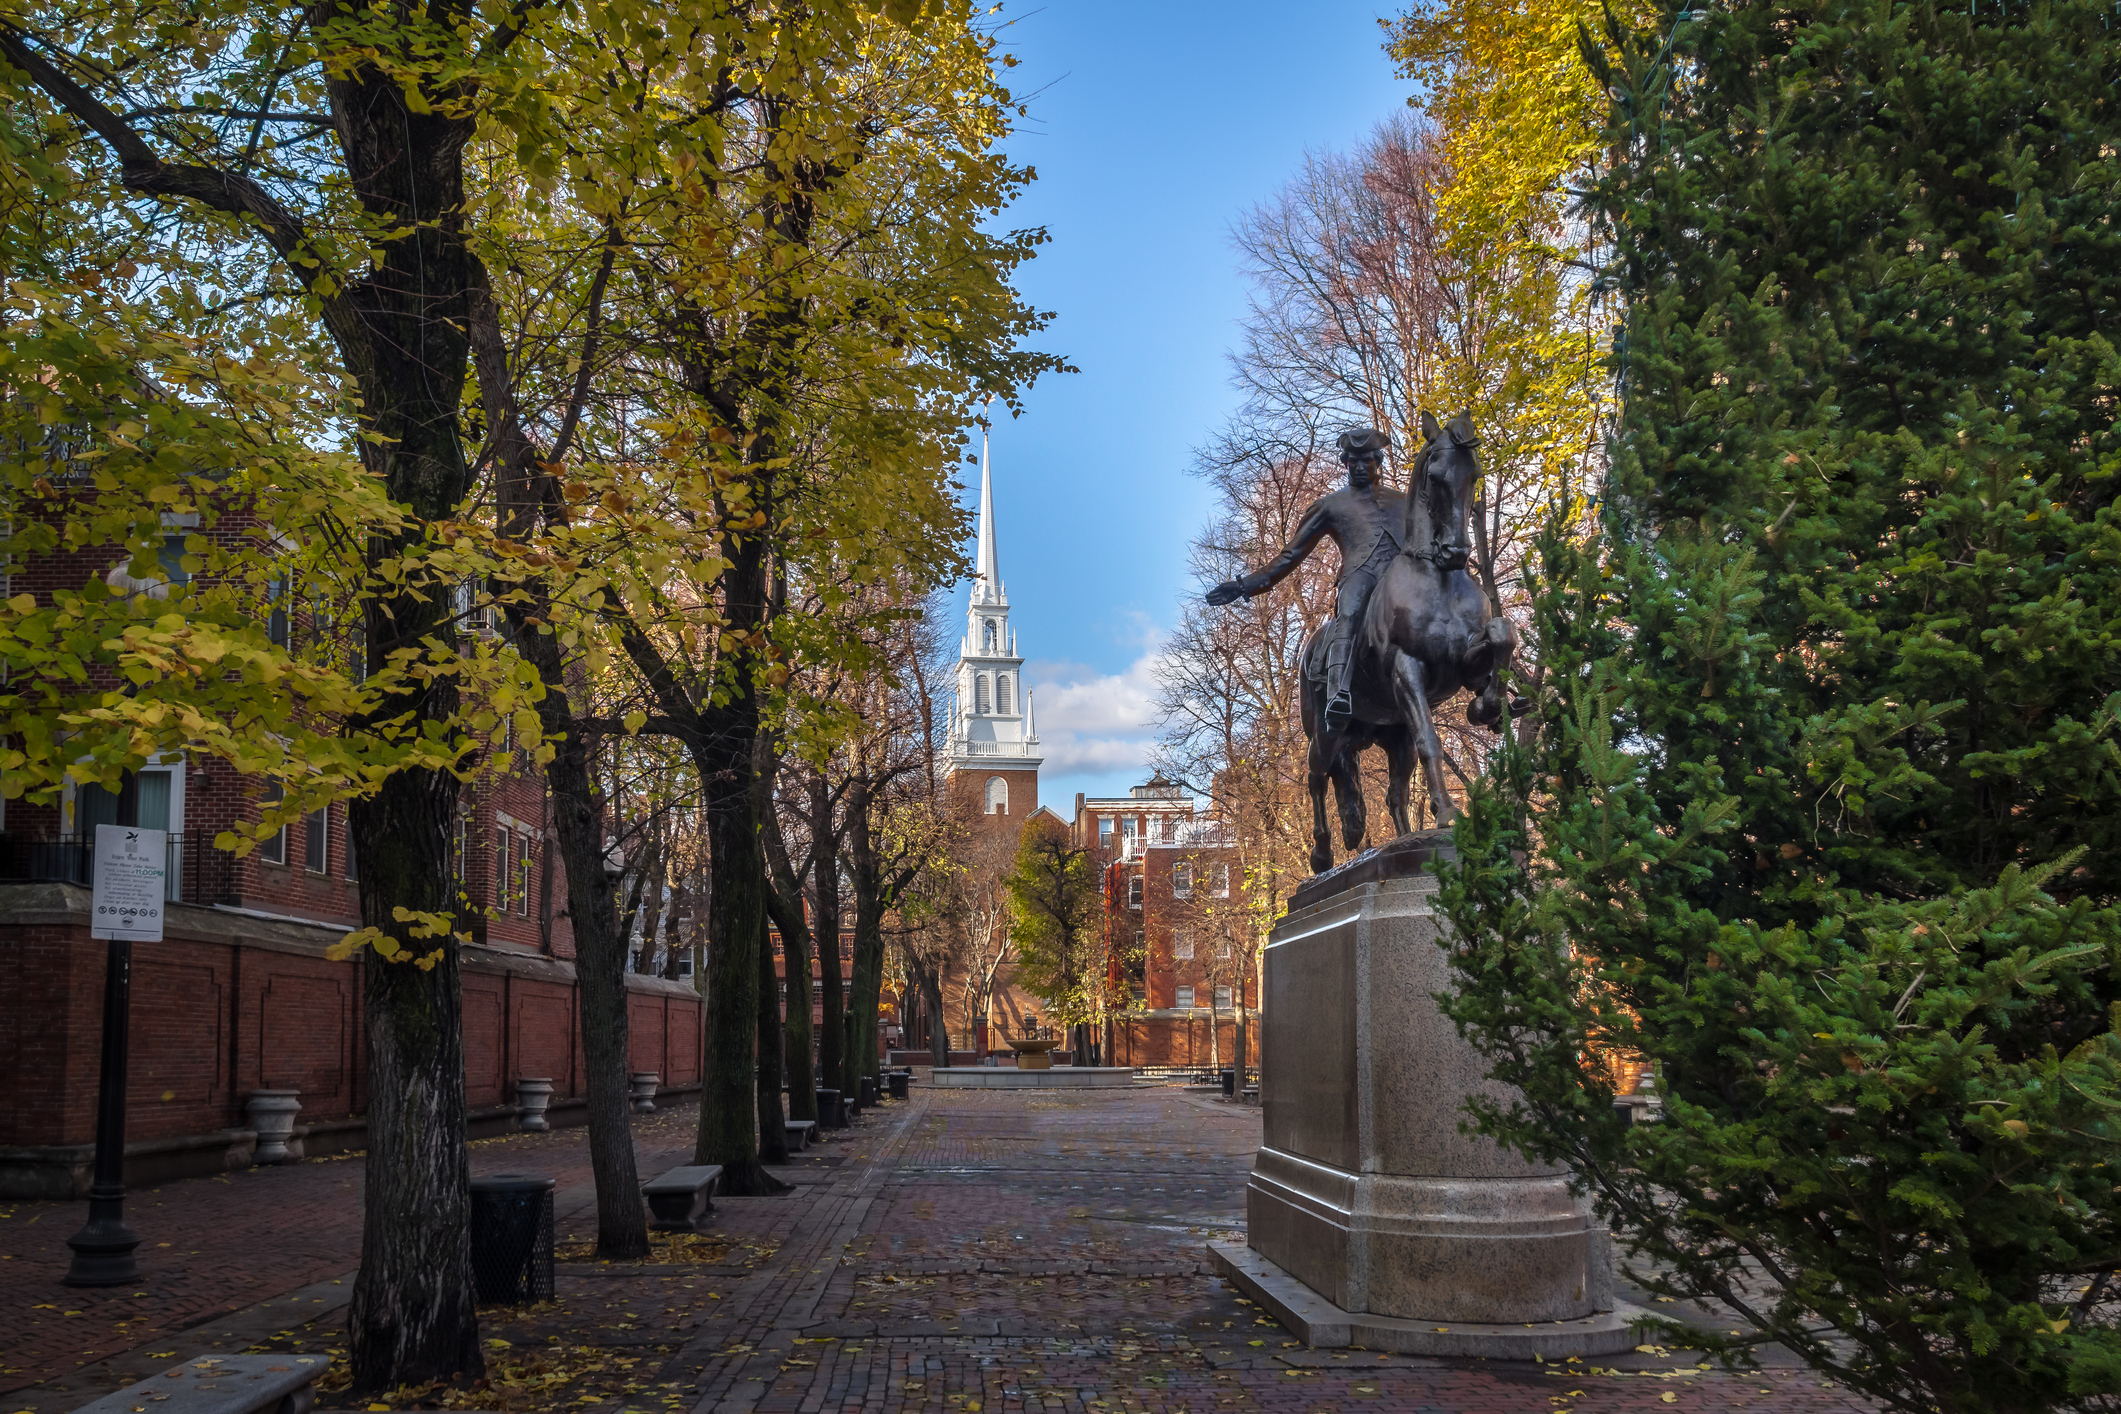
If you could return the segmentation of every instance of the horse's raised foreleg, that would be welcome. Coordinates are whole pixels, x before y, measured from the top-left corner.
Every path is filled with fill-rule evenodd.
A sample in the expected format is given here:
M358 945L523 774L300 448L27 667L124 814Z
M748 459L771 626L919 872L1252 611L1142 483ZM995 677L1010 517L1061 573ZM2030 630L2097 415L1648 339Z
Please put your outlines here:
M1413 746L1421 761L1437 825L1446 825L1455 817L1456 811L1443 785L1441 745L1433 723L1421 661L1410 653L1401 652L1396 655L1391 677L1394 695L1414 739Z
M1468 720L1476 725L1488 726L1498 732L1503 729L1504 707L1504 670L1512 662L1518 646L1518 638L1513 623L1506 617L1497 616L1487 621L1475 646L1469 650L1464 659L1465 675L1469 682L1485 682L1467 709Z

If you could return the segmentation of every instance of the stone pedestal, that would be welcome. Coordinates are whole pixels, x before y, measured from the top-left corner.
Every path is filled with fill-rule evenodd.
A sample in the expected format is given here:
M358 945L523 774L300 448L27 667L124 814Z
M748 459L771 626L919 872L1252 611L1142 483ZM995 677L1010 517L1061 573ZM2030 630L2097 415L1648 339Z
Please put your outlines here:
M256 1164L286 1163L302 1157L292 1133L300 1110L299 1091L292 1089L250 1091L246 1101L246 1111L257 1137L252 1162Z
M660 1077L659 1072L629 1072L631 1107L635 1114L652 1114L656 1112L655 1099L659 1086Z
M1217 1253L1224 1273L1275 1308L1306 1308L1306 1330L1345 1345L1358 1325L1369 1348L1490 1356L1613 1353L1635 1343L1624 1321L1595 1309L1605 1292L1588 1206L1570 1195L1563 1171L1531 1165L1484 1138L1459 1133L1462 1100L1470 1093L1504 1094L1431 997L1453 985L1431 903L1437 882L1422 866L1450 847L1441 834L1399 840L1301 888L1265 950L1262 1019L1263 1142L1248 1184L1249 1253Z
M546 1116L555 1088L551 1078L524 1077L517 1080L516 1091L520 1113L518 1123L521 1130L529 1132L548 1132L550 1127Z

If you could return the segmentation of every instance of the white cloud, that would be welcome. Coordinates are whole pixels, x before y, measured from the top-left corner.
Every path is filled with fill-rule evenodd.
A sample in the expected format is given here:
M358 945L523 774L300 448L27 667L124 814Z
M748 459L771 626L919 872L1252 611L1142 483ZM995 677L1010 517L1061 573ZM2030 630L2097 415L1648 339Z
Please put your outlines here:
M1151 640L1142 654L1119 674L1101 674L1083 664L1034 660L1026 665L1026 677L1032 687L1046 775L1098 774L1146 766L1154 746L1156 717L1154 672L1160 657L1160 644Z

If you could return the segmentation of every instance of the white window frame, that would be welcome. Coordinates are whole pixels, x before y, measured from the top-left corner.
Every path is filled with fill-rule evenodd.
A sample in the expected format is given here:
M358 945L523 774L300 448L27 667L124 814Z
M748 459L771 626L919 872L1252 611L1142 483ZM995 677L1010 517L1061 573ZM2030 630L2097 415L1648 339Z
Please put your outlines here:
M1191 929L1178 929L1173 932L1173 959L1179 961L1189 961L1194 959L1194 943Z
M327 806L305 815L305 872L322 876L329 874L330 858L329 844L331 807Z
M1172 868L1172 882L1173 898L1190 898L1193 892L1192 883L1193 875L1191 862L1186 860L1175 861Z
M1194 1009L1195 1005L1194 995L1196 990L1192 984L1181 984L1176 986L1174 1004L1177 1009L1188 1010Z
M275 834L260 842L258 852L261 862L282 866L287 864L287 828L284 823ZM277 804L284 800L284 788L279 782L267 782L262 804L269 806Z

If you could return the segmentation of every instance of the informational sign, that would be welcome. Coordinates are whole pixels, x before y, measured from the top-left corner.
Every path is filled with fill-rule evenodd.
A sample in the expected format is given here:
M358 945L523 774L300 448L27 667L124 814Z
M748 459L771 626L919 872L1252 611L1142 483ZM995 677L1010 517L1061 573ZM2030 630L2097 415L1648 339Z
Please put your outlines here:
M162 939L167 867L167 831L98 823L95 831L91 937L104 939L120 937L158 942Z

